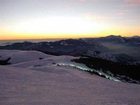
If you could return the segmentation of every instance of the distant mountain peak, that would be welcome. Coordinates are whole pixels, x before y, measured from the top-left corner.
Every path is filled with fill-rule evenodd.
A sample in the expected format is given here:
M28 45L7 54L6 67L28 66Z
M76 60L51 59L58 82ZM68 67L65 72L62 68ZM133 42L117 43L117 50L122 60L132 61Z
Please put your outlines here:
M124 38L120 35L110 35L105 38Z

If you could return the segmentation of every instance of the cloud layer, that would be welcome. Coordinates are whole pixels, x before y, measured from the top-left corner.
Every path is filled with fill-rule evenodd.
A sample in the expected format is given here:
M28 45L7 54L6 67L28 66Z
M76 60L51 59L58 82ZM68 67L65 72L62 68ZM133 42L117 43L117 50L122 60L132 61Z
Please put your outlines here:
M140 0L124 0L126 3L134 5L140 5Z

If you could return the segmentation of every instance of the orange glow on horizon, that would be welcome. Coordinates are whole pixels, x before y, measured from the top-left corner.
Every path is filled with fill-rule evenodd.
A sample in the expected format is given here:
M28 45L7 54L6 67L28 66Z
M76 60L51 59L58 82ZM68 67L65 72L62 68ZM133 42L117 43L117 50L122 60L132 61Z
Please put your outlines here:
M140 32L137 31L140 30L139 26L138 28L134 27L116 26L112 25L114 24L110 24L107 22L99 21L93 18L83 17L53 17L49 18L37 18L21 20L16 23L12 23L7 27L0 27L0 40L10 40L29 39L54 39L61 38L59 39L66 38L84 38L97 37L101 37L109 35L116 35L129 36L140 35Z
M81 38L91 38L98 37L102 37L110 35L118 35L130 37L135 35L139 35L137 34L136 34L129 32L128 33L124 32L118 34L118 30L113 30L115 31L110 32L112 31L104 31L103 33L93 34L25 34L17 33L19 34L15 33L10 33L4 34L0 34L1 38L0 36L0 40L20 40L24 39L22 40L26 39L24 40L28 39L26 40L31 39L65 39L74 38L72 39Z

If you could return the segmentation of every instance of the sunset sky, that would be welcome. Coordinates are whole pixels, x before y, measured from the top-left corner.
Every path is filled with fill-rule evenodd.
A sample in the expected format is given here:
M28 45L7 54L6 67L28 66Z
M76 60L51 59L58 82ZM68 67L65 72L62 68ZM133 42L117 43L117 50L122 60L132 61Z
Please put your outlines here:
M116 35L130 36L135 35L140 35L140 0L0 0L0 40L19 39L32 39L55 38L69 38L92 37L97 37L109 35L113 34Z

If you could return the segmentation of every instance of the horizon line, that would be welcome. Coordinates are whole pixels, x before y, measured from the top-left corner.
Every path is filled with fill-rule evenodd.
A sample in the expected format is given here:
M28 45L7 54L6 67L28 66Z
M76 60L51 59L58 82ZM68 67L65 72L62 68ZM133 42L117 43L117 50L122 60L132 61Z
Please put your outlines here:
M23 38L15 39L0 39L0 41L17 41L17 40L19 41L28 40L26 41L30 40L28 41L33 40L55 40L59 39L57 40L61 39L59 40L68 39L75 39L88 38L86 39L91 38L99 38L111 36L116 36L125 37L123 38L128 37L140 37L140 35L124 36L126 35L108 35L104 36L101 36L97 37L99 36L91 37L76 37L78 38L74 37L73 38L71 37L67 38L69 37L63 38L31 38L33 39L29 38L25 38L21 39Z

